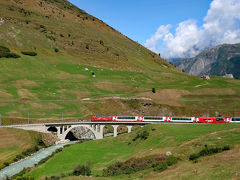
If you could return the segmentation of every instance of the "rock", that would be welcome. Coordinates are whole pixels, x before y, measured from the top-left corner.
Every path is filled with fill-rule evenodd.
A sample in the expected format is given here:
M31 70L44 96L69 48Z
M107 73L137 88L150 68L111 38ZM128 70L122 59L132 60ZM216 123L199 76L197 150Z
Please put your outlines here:
M210 80L210 76L206 75L201 76L201 78L205 80Z
M84 68L85 72L86 71L90 70L88 68Z
M61 140L56 142L55 144L57 145L58 144L63 144L69 142L71 140L66 139L65 140Z
M201 76L206 74L210 75L223 76L229 78L233 78L235 77L240 78L240 69L238 64L240 59L239 52L240 54L240 43L238 44L224 44L216 46L215 47L201 52L201 53L194 57L178 61L178 62L174 63L175 66L180 69L191 75Z
M167 153L166 151L166 156L168 156L172 155L172 154L169 150Z
M222 77L230 78L234 78L233 74L226 74Z

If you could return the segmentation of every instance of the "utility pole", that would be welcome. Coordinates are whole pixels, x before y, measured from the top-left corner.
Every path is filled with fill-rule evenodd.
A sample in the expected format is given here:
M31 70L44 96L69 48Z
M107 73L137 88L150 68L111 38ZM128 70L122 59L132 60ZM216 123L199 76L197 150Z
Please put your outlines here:
M28 124L30 124L29 113L28 111Z

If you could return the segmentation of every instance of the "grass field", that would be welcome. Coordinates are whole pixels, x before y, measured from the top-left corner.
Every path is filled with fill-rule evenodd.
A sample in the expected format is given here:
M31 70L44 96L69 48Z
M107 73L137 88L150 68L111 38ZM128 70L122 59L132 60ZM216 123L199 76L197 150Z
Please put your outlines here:
M76 165L91 162L92 167L93 176L101 175L101 170L112 163L129 159L131 157L143 157L152 154L164 154L168 151L171 151L175 157L176 156L182 159L178 164L162 173L155 173L150 169L134 174L128 175L124 175L108 178L111 179L127 179L138 178L149 179L162 177L166 179L173 178L190 179L193 175L197 180L197 175L200 174L199 179L204 179L204 177L213 177L217 180L217 177L226 178L231 178L235 177L235 173L240 173L238 167L240 166L239 161L239 145L240 125L236 124L209 124L195 125L187 124L185 125L149 125L143 128L137 129L133 132L129 134L125 134L121 135L116 138L106 138L102 140L91 141L65 148L62 152L50 159L44 164L30 172L26 176L34 177L38 179L44 179L45 176L58 175L65 173L71 172ZM211 156L200 158L198 163L194 164L188 160L188 156L193 153L197 152L203 148L205 144L210 147L230 145L231 149L230 151ZM136 136L136 132L141 129L150 132L150 137L146 140L139 140L132 142L132 138ZM98 179L107 179L101 177ZM233 164L234 168L230 165Z

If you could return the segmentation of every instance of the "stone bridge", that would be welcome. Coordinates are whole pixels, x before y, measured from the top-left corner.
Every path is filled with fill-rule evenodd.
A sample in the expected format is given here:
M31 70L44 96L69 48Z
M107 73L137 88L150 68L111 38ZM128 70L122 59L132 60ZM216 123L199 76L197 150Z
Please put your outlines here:
M138 125L143 126L150 123L142 122L95 122L83 121L80 121L76 122L67 122L51 123L31 124L14 125L6 126L0 126L1 127L19 128L18 129L30 130L45 133L49 133L50 128L52 128L56 129L56 133L59 139L61 140L65 140L69 132L75 128L79 127L83 127L89 130L93 133L94 137L94 139L101 139L104 137L103 130L106 125L110 125L113 127L114 131L113 135L115 138L118 134L117 130L120 125L124 125L128 128L128 133L130 133L133 126Z

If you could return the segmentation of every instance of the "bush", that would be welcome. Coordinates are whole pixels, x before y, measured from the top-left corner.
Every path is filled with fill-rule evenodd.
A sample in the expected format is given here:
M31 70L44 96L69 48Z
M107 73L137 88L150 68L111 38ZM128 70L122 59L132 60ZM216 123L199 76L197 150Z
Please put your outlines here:
M25 55L32 56L36 56L38 54L36 52L24 51L20 52Z
M168 164L165 162L162 163L156 167L155 166L154 171L158 171L161 172L167 169L168 168Z
M199 154L192 154L189 156L189 160L194 160L199 158L200 157Z
M156 92L155 88L152 88L152 93L156 93Z
M80 176L81 175L86 176L90 176L91 175L91 171L89 166L85 165L78 165L74 168L73 173L73 175L76 176Z
M59 49L55 48L54 50L56 53L59 52Z
M135 172L143 170L147 168L154 168L154 170L158 171L162 171L166 169L169 166L177 163L178 159L173 156L170 156L168 157L164 155L151 155L153 156L148 156L141 158L132 158L124 162L118 162L114 164L109 166L105 169L103 171L103 176L114 176L122 174L128 174L135 173Z
M145 130L143 131L141 131L137 133L137 135L131 140L136 141L137 139L146 140L148 138L149 134L149 132Z
M45 29L45 26L44 25L40 25L40 29L41 28Z
M0 53L0 58L6 57L4 58L19 58L21 57L17 54L9 52L4 52Z
M223 151L230 150L230 146L228 145L223 147Z
M9 48L2 46L0 46L0 53L6 52L4 53L9 52L10 52Z
M104 42L101 40L100 39L100 44L104 46Z
M177 163L178 161L179 160L175 157L171 155L167 158L166 162L168 166L171 166Z
M89 49L89 45L87 43L86 45L86 49Z
M204 149L203 149L199 152L198 153L194 153L189 156L189 160L195 161L199 158L203 156L211 155L214 154L222 152L228 150L230 150L230 146L229 145L222 147L215 147L209 148L207 147L209 146L205 145Z
M9 166L9 163L7 162L5 162L3 163L5 167Z

